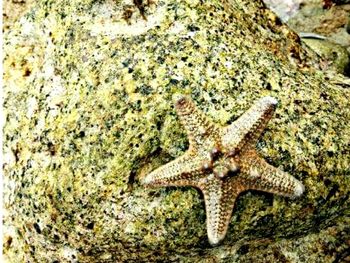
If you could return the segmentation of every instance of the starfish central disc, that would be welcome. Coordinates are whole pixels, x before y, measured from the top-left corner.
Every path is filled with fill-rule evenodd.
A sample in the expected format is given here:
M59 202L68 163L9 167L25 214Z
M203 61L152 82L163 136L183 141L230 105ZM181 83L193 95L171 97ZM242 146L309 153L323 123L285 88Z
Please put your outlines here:
M209 160L208 160L204 162L202 167L203 171L207 171L209 173L213 173L216 177L220 178L224 178L228 176L230 174L234 173L238 171L238 165L235 160L230 156L225 155L227 154L222 153L218 147L214 147L210 152L209 156Z

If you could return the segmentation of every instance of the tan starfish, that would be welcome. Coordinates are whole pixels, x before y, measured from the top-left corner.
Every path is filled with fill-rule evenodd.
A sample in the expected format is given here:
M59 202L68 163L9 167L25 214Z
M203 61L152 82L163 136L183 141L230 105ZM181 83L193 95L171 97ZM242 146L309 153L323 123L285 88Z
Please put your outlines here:
M225 237L236 198L240 193L249 189L254 189L290 197L298 197L303 193L304 187L302 183L290 175L270 165L263 159L258 156L255 147L258 139L274 112L278 100L272 97L264 97L259 100L239 118L229 126L223 127L215 124L200 111L196 107L189 97L182 95L175 95L174 100L177 113L188 134L190 147L183 155L150 173L141 181L145 184L155 186L192 186L201 190L204 195L207 218L207 231L210 244L216 245Z

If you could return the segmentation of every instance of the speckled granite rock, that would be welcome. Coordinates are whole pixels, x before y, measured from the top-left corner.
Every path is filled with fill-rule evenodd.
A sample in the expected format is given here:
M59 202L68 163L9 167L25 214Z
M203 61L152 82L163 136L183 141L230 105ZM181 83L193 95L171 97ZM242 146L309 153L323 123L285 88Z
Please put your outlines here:
M159 1L138 9L128 1L59 1L38 1L37 6L6 33L4 41L4 106L6 121L4 129L4 225L4 252L8 262L150 262L154 261L213 262L244 262L248 260L282 262L336 262L347 259L350 243L350 177L349 163L350 145L350 89L345 85L335 85L330 78L312 66L317 63L300 47L300 39L257 1ZM258 145L259 153L269 162L304 182L307 191L301 198L294 200L259 192L247 192L238 199L227 236L222 245L214 248L210 247L207 240L203 199L194 188L171 188L145 189L138 180L150 171L182 154L189 144L171 103L171 95L175 92L190 94L198 106L217 122L223 124L231 122L246 110L256 98L266 95L277 97L280 103L275 114Z
M2 12L3 18L3 22L2 27L3 31L5 31L9 30L14 23L25 13L28 12L28 11L35 1L33 0L4 0L3 3L2 9L3 13Z

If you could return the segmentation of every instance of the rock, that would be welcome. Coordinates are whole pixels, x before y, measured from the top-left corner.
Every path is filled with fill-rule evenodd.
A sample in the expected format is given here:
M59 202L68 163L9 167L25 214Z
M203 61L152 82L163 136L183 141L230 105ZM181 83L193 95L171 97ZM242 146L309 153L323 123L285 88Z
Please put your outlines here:
M282 0L284 1L276 0L264 0L264 2L267 6L270 9L275 12L280 19L285 22L290 18L294 16L298 11L302 2L302 0Z
M323 6L329 2L333 1L320 1L306 0L303 4L298 12L287 22L290 27L300 34L304 32L309 33L313 33L324 36L330 41L338 44L342 46L347 48L348 52L350 52L350 36L346 30L346 26L349 20L350 5L343 5L339 6L331 4L332 8L328 9Z
M4 36L4 130L4 255L9 262L148 262L161 261L172 262L225 261L324 262L346 259L349 247L350 181L349 172L350 136L350 91L347 85L333 84L332 79L316 68L317 60L302 49L298 36L279 20L258 1L172 1L142 2L136 7L132 1L38 1L34 8L9 29ZM270 122L257 147L260 154L270 163L302 181L307 191L301 198L293 200L259 192L247 192L238 199L227 235L222 245L214 248L207 241L203 197L194 188L165 188L145 189L138 180L157 167L181 155L188 147L187 139L175 113L170 96L176 92L189 94L204 112L223 125L231 122L245 111L255 99L268 95L276 97L279 102L274 119Z
M341 5L345 4L349 4L350 2L350 0L334 0L331 2L335 2L333 3Z
M31 0L6 0L8 1L3 1L3 31L5 31L10 30L13 23L20 17L28 11L35 1Z
M338 44L328 40L325 38L320 38L312 35L306 36L301 35L302 37L302 41L314 51L321 57L321 63L326 71L329 70L333 70L341 74L349 76L350 74L350 64L349 66L350 59L349 54L346 48Z

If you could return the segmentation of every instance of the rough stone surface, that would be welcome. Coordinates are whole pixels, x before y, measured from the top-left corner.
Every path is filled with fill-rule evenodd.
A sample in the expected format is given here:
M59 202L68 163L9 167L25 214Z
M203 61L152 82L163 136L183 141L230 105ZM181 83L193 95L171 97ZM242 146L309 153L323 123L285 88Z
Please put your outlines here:
M350 57L348 52L346 48L340 45L333 42L315 37L311 34L312 37L308 37L302 38L302 41L320 56L320 64L322 69L326 71L333 70L341 74L349 76L350 74Z
M3 31L5 31L10 30L12 26L17 20L21 18L24 13L28 12L28 11L35 1L33 0L4 0L3 2L2 0L3 6L2 10L3 22L2 27Z
M258 1L159 1L135 8L132 1L57 0L37 2L34 8L8 30L4 37L4 111L6 122L4 129L4 240L3 247L7 262L150 262L154 261L213 262L265 262L338 262L349 260L350 234L350 174L349 165L350 145L350 88L315 68L316 61L301 48L299 38ZM207 242L203 197L193 188L169 188L145 189L138 180L154 169L182 154L189 145L171 102L171 95L176 92L189 94L204 112L223 125L236 119L259 97L271 95L279 100L278 108L257 146L259 153L270 163L302 181L307 191L301 198L293 200L264 193L250 191L241 195L236 205L227 236L222 245L212 248Z
M312 32L323 36L331 41L339 44L347 48L350 53L350 35L346 29L347 25L350 21L349 15L350 9L350 4L342 5L333 5L337 1L309 0L304 0L300 10L287 22L289 26L299 33L310 33ZM326 4L330 4L330 7Z

